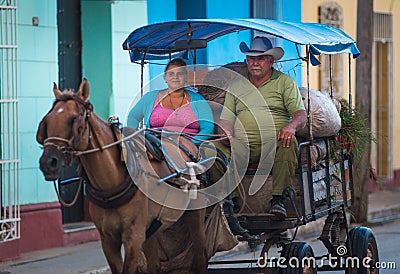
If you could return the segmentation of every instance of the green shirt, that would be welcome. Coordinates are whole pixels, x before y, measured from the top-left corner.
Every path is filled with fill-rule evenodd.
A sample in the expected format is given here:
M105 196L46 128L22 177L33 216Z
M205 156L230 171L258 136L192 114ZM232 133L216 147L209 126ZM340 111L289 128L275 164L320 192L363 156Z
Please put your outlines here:
M291 114L299 110L305 110L301 95L295 82L292 78L285 74L273 69L271 78L261 85L258 89L244 77L236 80L231 83L225 98L224 106L220 118L226 120L235 120L234 137L238 139L249 143L251 155L258 154L259 148L261 144L275 144L276 140L276 133L284 126L291 121Z

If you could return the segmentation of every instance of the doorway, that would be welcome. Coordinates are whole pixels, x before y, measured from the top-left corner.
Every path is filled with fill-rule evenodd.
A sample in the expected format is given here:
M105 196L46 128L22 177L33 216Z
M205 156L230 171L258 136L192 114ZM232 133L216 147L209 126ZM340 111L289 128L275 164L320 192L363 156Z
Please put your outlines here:
M372 89L371 100L372 104L371 127L377 138L377 142L372 144L372 154L371 160L372 166L375 170L379 179L389 180L393 178L393 113L393 48L392 15L387 13L374 13L374 37L373 54Z
M82 76L82 60L81 15L81 5L80 0L57 0L58 47L59 81L59 89L62 90L72 88L76 90L81 82ZM63 224L82 221L84 219L83 202L83 189L79 189L78 166L77 161L74 161L71 167L64 169L58 183L62 199L69 204L74 198L78 190L80 193L76 202L73 206L69 207L61 206L62 212L62 220Z

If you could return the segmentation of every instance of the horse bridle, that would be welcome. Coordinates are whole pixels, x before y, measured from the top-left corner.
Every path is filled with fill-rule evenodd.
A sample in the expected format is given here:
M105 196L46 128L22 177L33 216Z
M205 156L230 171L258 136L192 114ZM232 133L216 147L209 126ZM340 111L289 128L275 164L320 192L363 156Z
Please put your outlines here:
M69 139L58 137L49 137L44 140L43 145L44 148L49 146L53 147L60 152L63 156L66 164L63 166L70 166L72 161L73 157L79 156L81 151L76 150L73 143L75 136L73 136ZM55 106L58 102L63 101L73 100L80 110L79 105L83 106L86 113L85 116L85 124L84 129L81 133L82 137L89 128L89 142L92 137L90 131L90 125L89 121L91 117L91 114L93 110L93 106L90 102L82 100L78 97L70 97L62 97L54 101L53 106L50 110L45 117L53 110ZM59 145L54 142L61 142L67 145Z
M73 136L69 139L58 137L50 137L46 138L43 142L43 148L49 147L49 146L53 147L63 155L64 159L64 163L63 167L67 167L71 165L73 157L76 157L76 150L74 147L73 143L75 136ZM85 126L82 135L86 132L89 124L90 127L89 121L93 108L92 104L81 99L77 97L69 97L63 96L55 100L52 107L46 115L44 119L46 118L48 114L52 112L56 104L61 101L73 100L79 108L80 109L79 105L83 105L86 113L85 122ZM73 199L70 203L65 202L56 186L56 180L53 180L54 189L61 204L66 207L72 207L76 202L80 193L81 187L82 189L83 178L80 178L79 183L78 189ZM61 142L67 145L58 145L57 142ZM91 137L89 132L89 141Z
M91 113L93 112L93 108L92 104L77 97L68 96L70 97L62 97L54 102L53 106L47 114L49 114L54 108L58 101L63 101L72 100L83 106L86 112L85 119L85 125L81 135L85 134L86 130L89 130L89 143L92 138L97 143L97 147L81 151L76 149L73 143L75 136L73 136L69 139L58 137L49 137L44 140L43 147L51 146L58 150L64 157L65 163L68 163L63 167L71 165L73 157L75 157L96 152L101 152L106 149L110 148L127 140L143 131L139 130L128 136L106 145L101 146L95 134L92 135L91 132L94 132L90 123ZM129 175L118 189L111 193L106 193L95 189L91 186L89 181L87 179L87 188L89 199L100 207L107 208L118 206L126 201L135 193L135 189L132 187L133 183L132 183ZM63 200L56 186L56 182L54 179L54 188L60 202L63 206L69 207L75 204L80 192L81 187L83 183L83 178L81 176L78 189L72 202L68 203ZM55 142L61 142L65 145L59 145Z

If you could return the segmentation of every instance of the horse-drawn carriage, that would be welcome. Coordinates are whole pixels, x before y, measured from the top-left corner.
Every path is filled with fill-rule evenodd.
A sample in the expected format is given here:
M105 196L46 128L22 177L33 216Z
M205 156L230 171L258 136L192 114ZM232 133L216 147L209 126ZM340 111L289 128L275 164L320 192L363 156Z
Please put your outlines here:
M206 157L191 144L183 144L179 136L172 132L163 132L147 129L123 132L124 139L113 125L110 129L92 113L92 107L88 101L88 84L84 82L78 92L78 97L60 93L55 86L56 101L48 116L44 118L38 132L38 141L44 145L45 151L41 159L41 168L48 180L56 179L60 169L68 160L70 156L79 156L88 182L87 192L92 202L91 215L102 236L103 249L113 273L131 273L136 268L140 249L144 251L149 272L156 271L150 264L162 265L161 261L171 260L172 250L163 249L162 256L158 250L162 242L174 245L171 237L187 244L179 247L187 252L174 252L176 257L189 255L193 271L197 273L205 272L204 266L212 254L205 251L206 245L204 221L205 207L220 207L220 195L207 191L208 187L198 188L199 181L207 181L205 171L210 161L218 160L229 166L229 162L222 157ZM344 270L348 273L373 273L373 265L378 259L378 251L373 232L365 227L357 227L349 230L346 208L351 205L353 194L353 158L349 145L337 134L314 138L311 91L308 84L305 104L308 111L308 134L298 141L298 166L293 187L285 191L288 216L283 220L275 220L271 214L265 212L269 205L271 180L270 168L260 165L248 168L240 175L241 207L234 215L239 225L248 231L251 236L242 239L254 247L262 244L262 257L274 245L282 247L281 260L271 260L264 257L249 261L243 261L246 265L242 268L225 266L222 270L212 266L218 262L209 261L208 273L269 273L274 269L283 273L313 273L325 270ZM228 81L240 76L240 71L235 69L244 65L239 63L225 69L225 78L214 77L211 85L203 81L219 68L196 64L196 51L207 46L208 42L223 35L244 31L255 31L294 43L298 49L298 60L305 63L309 72L310 65L319 63L314 55L343 53L357 57L359 52L353 40L342 31L325 25L306 23L292 23L263 19L224 20L198 19L192 20L181 20L144 26L132 32L123 44L123 48L129 51L132 62L140 63L142 70L142 80L144 65L150 61L190 55L193 62L191 74L192 84L209 100L212 107L219 92L207 98L207 92L211 89L223 91ZM326 256L316 256L309 244L295 241L297 229L320 218L326 218L319 240L325 245L328 255L338 258L339 264L319 263L315 262ZM78 112L66 120L67 125L77 122L65 137L52 129L59 123L51 122L51 116L60 116L60 101ZM155 237L149 237L169 222L170 227L178 229L185 224L188 237L182 239L182 233L174 234L174 230L164 229L164 236L151 241ZM150 155L140 151L151 151L152 159L161 158L166 164L169 174L162 171L163 165L140 161ZM113 162L126 150L125 158L126 166ZM125 248L125 262L122 269L122 258L118 254L122 243ZM179 184L173 179L183 179L184 183L178 191L170 186ZM101 170L92 165L103 165L105 160L114 163ZM224 190L228 201L232 190L228 184ZM155 180L158 188L164 185L164 189L149 187L150 180ZM122 221L135 205L134 216ZM143 225L135 233L131 223ZM292 229L296 232L289 238L286 231ZM351 108L351 85L349 83L349 104ZM171 215L164 219L164 210L169 210ZM234 261L224 261L226 265L239 263ZM199 196L200 202L189 208ZM111 184L104 184L104 180L112 180ZM154 261L150 255L159 254ZM218 103L214 109L218 115ZM96 154L108 154L105 158ZM139 198L137 192L145 193ZM306 57L300 56L303 49ZM157 192L158 198L151 197ZM298 264L289 264L296 260ZM106 132L107 138L101 137ZM138 203L144 207L137 208Z

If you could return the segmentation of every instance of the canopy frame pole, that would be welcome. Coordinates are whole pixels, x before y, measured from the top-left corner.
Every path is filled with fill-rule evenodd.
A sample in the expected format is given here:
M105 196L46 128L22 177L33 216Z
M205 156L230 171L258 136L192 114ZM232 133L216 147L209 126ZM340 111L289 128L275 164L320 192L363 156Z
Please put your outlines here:
M308 98L307 102L308 108L307 113L307 117L309 128L309 140L311 143L312 144L313 143L312 124L311 106L310 89L310 47L309 45L306 45L306 50L307 78L307 86Z
M330 97L333 98L333 78L332 73L333 67L332 60L332 56L333 55L329 54L329 71L330 87Z
M297 54L300 59L301 60L307 62L307 57L305 57L301 56L301 54L299 50L299 44L296 43L295 46ZM300 46L301 48L301 45Z
M349 111L353 110L352 109L352 81L351 76L352 78L351 71L351 54L348 54L349 73L349 82L348 80L349 84Z
M193 86L196 87L196 68L197 62L196 49L193 49L193 56L192 54L193 62ZM192 39L193 33L193 32L190 21L188 23L187 37L186 40L189 45L191 40ZM190 53L190 48L189 51Z
M193 56L193 86L196 87L196 70L197 62L196 49L194 49Z
M141 71L140 80L141 78L140 91L141 97L143 97L144 91L144 68L146 52L145 53L144 51L142 56L140 66L141 64Z

